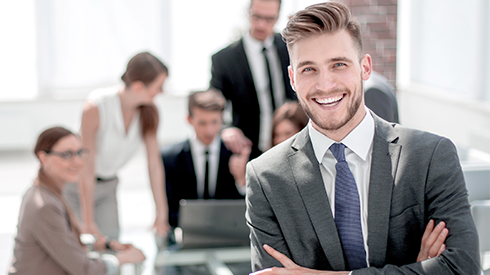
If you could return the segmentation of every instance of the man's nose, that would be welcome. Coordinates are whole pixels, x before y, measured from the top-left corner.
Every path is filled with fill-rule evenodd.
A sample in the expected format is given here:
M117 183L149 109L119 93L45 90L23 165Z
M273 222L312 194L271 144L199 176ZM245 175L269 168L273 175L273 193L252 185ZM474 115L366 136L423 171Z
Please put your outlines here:
M316 85L316 89L323 91L327 91L332 89L336 87L337 83L337 79L336 78L332 73L327 70L321 70Z

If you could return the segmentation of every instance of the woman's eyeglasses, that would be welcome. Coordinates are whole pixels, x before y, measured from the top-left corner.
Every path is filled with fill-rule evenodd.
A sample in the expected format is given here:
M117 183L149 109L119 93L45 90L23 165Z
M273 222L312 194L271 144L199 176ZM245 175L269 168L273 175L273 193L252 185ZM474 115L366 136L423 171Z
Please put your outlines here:
M85 159L87 158L89 154L89 150L87 149L81 149L77 151L54 152L56 151L49 150L45 152L48 154L55 155L60 157L66 160L70 160L74 158L76 156L80 157L81 159Z

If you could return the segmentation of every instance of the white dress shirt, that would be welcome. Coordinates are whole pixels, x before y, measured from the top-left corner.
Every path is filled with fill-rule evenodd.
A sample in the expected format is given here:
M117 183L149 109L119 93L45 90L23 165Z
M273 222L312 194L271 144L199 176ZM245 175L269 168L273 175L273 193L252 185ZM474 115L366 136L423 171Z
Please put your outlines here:
M263 53L263 47L267 48L267 55L270 67L272 80L273 80L274 98L276 108L280 107L284 103L285 97L285 91L280 61L274 41L274 36L270 36L264 41L260 41L253 38L248 31L243 38L244 48L252 75L260 107L261 117L260 115L259 149L263 151L270 146L271 142L272 122L273 113L269 88L269 81L266 64Z
M200 141L195 134L190 138L190 145L193 163L197 182L198 194L198 198L203 198L204 190L205 164L206 158L205 153L206 149L209 153L209 194L211 198L215 195L216 186L220 155L221 143L220 135L216 135L212 142L207 146Z
M372 154L372 146L375 128L374 121L368 109L366 107L366 114L361 123L344 138L341 142L347 147L345 150L345 158L356 182L359 194L361 213L361 224L366 254L366 261L369 267L369 251L367 242L368 238L368 226L367 222L368 214L368 201L370 174ZM335 217L335 182L336 172L335 165L337 161L329 149L329 147L336 142L314 129L310 121L308 125L309 133L315 155L320 165L320 169L333 216Z

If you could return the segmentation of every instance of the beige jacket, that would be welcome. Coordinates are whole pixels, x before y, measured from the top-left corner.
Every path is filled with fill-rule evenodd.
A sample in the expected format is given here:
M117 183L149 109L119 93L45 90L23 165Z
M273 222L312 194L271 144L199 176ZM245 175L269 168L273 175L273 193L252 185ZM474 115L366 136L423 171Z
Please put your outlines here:
M87 253L82 249L75 236L71 231L66 210L61 200L45 188L38 186L33 186L28 190L24 196L19 214L18 225L18 232L15 239L14 256L11 266L9 270L9 274L105 274L106 267L103 261L99 259L91 259L87 257Z

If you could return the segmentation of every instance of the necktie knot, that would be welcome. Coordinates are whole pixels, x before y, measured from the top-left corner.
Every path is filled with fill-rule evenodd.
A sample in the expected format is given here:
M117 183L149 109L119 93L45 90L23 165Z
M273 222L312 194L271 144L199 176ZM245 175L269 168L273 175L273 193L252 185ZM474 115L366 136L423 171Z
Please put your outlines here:
M330 150L338 162L342 162L345 161L345 150L346 146L342 143L335 143L330 146Z

